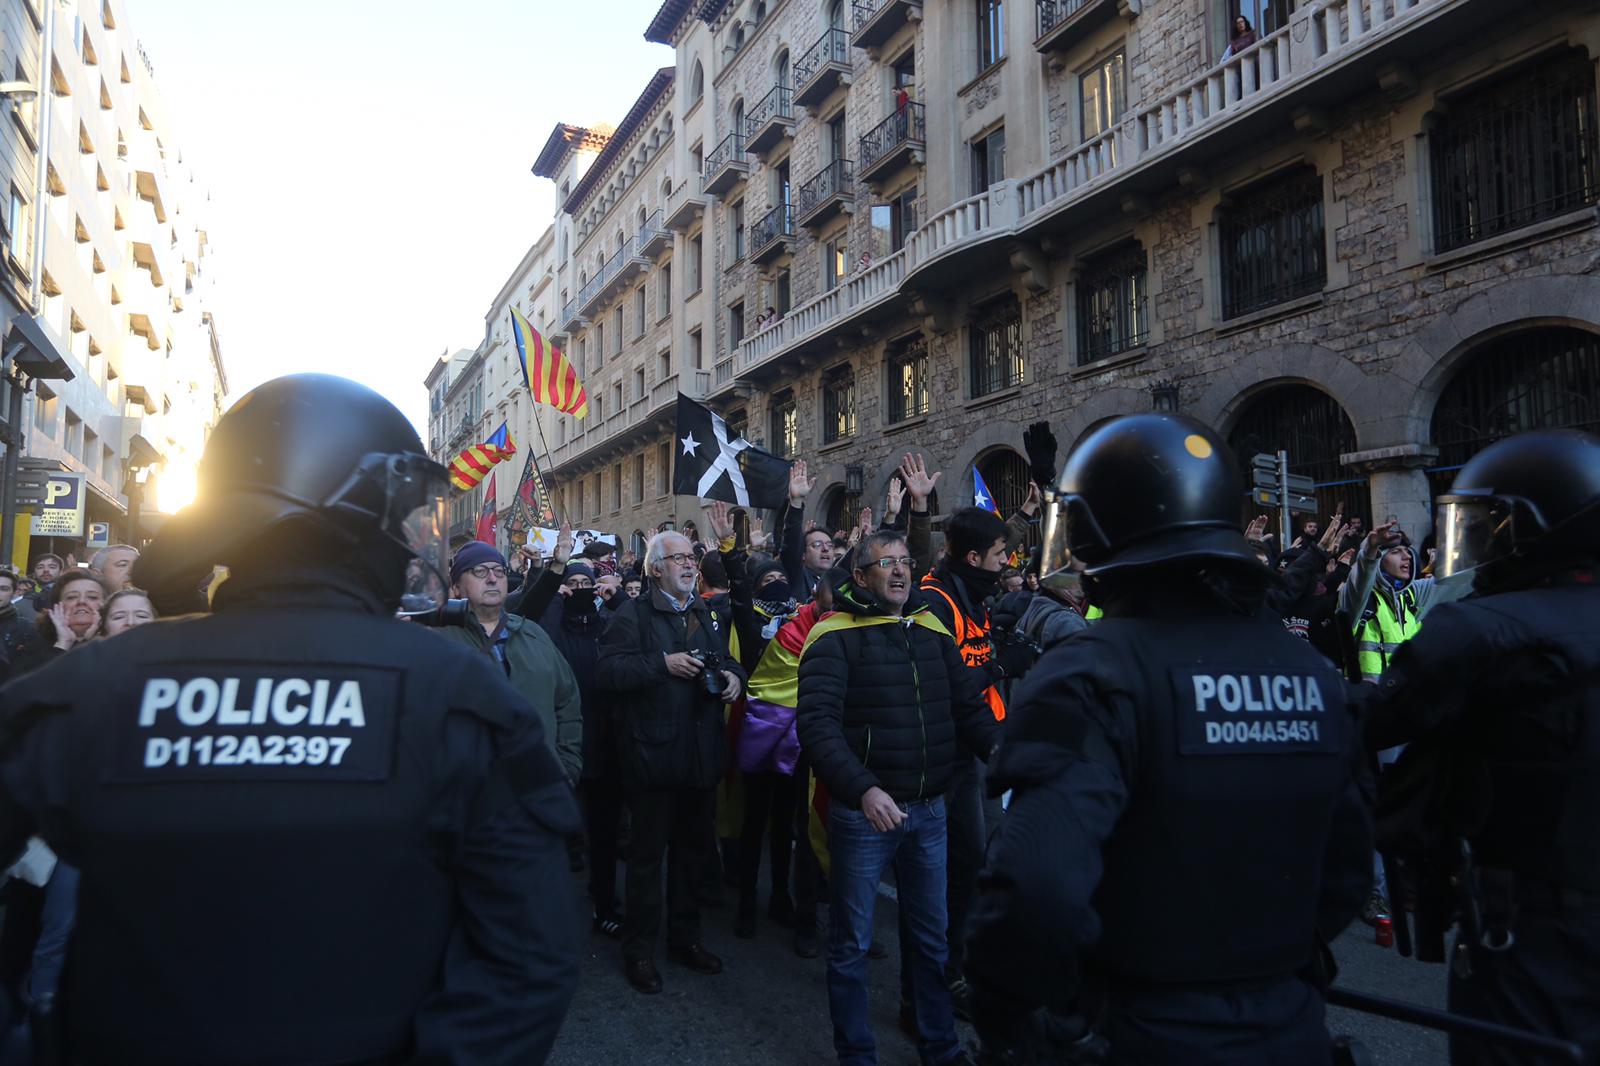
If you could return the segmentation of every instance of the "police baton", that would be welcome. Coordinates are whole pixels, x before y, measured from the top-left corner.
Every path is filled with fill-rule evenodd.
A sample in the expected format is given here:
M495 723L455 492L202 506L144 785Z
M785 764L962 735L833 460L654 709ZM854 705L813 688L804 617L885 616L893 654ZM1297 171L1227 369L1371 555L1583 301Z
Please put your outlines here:
M1324 996L1327 1004L1441 1031L1475 1037L1549 1055L1575 1066L1584 1066L1590 1062L1583 1049L1575 1043L1490 1022L1341 988L1330 987Z

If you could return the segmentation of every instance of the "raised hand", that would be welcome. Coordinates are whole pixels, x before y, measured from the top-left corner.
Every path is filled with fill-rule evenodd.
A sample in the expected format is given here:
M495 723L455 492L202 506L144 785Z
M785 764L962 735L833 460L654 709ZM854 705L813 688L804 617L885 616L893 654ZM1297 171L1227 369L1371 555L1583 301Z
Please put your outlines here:
M721 542L734 535L734 522L731 514L732 508L726 501L711 501L710 508L706 514L708 525L716 541Z
M870 533L873 528L873 510L869 507L863 507L859 513L857 526L861 530L863 535Z
M807 476L807 466L805 460L795 460L791 465L789 485L789 500L791 505L797 507L802 505L814 486L816 480Z
M903 480L898 476L893 476L890 480L887 491L885 516L887 521L891 521L899 514L906 491Z
M1398 522L1396 518L1374 527L1363 541L1362 555L1369 560L1377 559L1382 551L1394 546L1400 542L1400 534L1396 529Z
M1245 532L1246 540L1253 542L1259 542L1264 540L1268 519L1267 515L1260 515L1251 521Z
M906 453L902 461L900 471L912 499L913 511L926 512L929 499L936 487L941 472L928 474L924 457L917 453Z
M1330 517L1328 526L1317 546L1325 553L1331 553L1337 546L1340 541L1349 531L1349 526L1342 522L1343 515L1337 512Z
M1042 492L1037 482L1030 480L1028 493L1021 508L1024 514L1031 517L1037 514L1042 504Z
M570 521L564 521L559 528L555 546L552 553L552 562L563 567L570 559L574 543L574 534Z

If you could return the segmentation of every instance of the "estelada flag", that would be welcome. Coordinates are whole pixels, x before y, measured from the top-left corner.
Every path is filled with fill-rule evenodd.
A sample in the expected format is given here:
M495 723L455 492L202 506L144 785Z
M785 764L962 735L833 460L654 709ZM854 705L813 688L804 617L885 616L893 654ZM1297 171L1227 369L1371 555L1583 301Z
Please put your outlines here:
M587 394L573 366L560 350L546 342L514 306L511 313L514 336L525 383L535 401L553 406L580 419L586 416L588 408Z
M476 526L475 539L497 547L497 498L495 477L491 472L485 491L484 503Z
M515 454L516 449L506 423L502 423L487 442L464 449L449 465L450 475L453 486L464 491L469 490L479 484L489 473L493 465Z
M677 494L723 501L745 507L782 508L788 500L790 462L754 446L729 430L723 417L679 392L677 406L673 491Z

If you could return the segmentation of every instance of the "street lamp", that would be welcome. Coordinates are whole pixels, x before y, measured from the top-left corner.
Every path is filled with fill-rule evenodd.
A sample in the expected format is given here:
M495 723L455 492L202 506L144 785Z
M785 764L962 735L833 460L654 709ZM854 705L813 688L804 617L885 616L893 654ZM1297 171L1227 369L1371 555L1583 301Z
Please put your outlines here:
M24 81L9 81L0 83L0 97L8 98L15 102L20 103L35 99L39 94L38 86L33 83Z
M1162 413L1177 413L1179 409L1179 385L1171 379L1160 379L1149 387L1153 410Z

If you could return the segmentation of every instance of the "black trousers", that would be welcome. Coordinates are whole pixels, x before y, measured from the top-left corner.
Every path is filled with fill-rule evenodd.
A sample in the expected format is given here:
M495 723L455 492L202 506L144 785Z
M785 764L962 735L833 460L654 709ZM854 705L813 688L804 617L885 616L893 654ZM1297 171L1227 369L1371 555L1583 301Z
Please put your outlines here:
M811 768L803 753L798 761L794 777L795 797L793 829L795 843L794 852L794 899L798 929L816 929L822 876L820 864L812 848L810 834L811 805L810 800Z
M739 854L739 882L741 906L755 906L763 840L770 825L770 855L773 899L787 898L790 872L796 795L794 777L776 773L745 773L744 778L744 809Z
M663 864L666 868L667 941L670 947L686 947L700 942L700 915L696 893L714 846L715 788L665 789L636 792L626 797L632 816L626 871L626 894L622 941L625 960L652 959L659 934L663 907Z
M618 851L623 809L623 796L620 771L614 768L610 774L584 779L580 782L579 793L583 807L589 844L590 874L588 892L597 916L610 916L615 912Z

